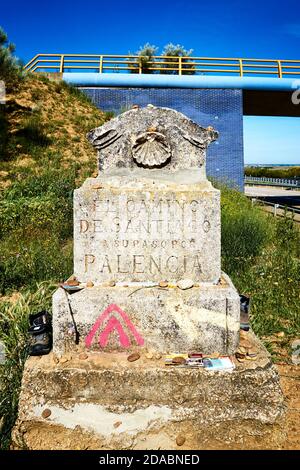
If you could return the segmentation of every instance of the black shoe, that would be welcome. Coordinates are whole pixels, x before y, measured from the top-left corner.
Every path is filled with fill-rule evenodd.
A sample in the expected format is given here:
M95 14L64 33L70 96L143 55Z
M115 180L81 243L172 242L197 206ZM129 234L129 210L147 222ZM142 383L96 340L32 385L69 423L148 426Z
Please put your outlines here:
M48 312L44 311L29 316L29 320L30 326L28 331L31 337L29 347L29 355L36 356L48 354L51 350L52 346L52 328L51 317Z

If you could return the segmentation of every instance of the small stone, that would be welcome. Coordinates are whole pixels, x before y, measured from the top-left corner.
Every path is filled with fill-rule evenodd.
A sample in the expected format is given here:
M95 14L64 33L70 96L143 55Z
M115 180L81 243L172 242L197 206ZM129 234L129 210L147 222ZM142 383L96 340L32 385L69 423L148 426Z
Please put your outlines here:
M248 332L247 332L244 330L240 330L240 339L245 339L249 337Z
M235 356L237 359L244 359L246 355L246 353L242 353L238 351L236 351Z
M246 347L240 346L237 351L237 353L244 355L246 355L247 351L247 349L245 348Z
M153 359L154 356L152 352L147 352L145 355L146 358L149 359Z
M82 352L81 354L80 352L79 358L80 360L84 360L88 358L88 354L84 352Z
M117 428L123 423L120 421L116 421L118 422L113 423L113 427L116 428Z
M242 339L240 341L239 347L242 348L240 347L247 349L251 348L252 345L248 340Z
M109 281L108 285L111 287L114 287L116 284L115 280L110 280L112 281Z
M162 355L158 352L157 353L156 352L154 356L155 358L157 360L161 359Z
M256 360L256 356L247 356L249 355L245 356L245 359L248 360L252 360L252 361Z
M88 288L90 288L94 286L94 283L91 281L87 281L86 286Z
M136 352L137 353L133 353L128 356L127 359L129 362L133 362L139 359L140 358L140 354Z
M186 361L184 357L180 356L178 356L172 359L172 364L176 364L180 365L181 364L185 364Z
M49 417L51 414L51 410L49 409L44 409L42 413L42 417L45 419Z
M54 364L58 364L59 362L59 358L57 356L53 355L53 360Z
M285 333L282 331L276 334L276 336L280 338L281 338L285 336Z
M247 351L247 355L251 357L257 357L258 353L256 349L252 348L251 348Z
M238 362L242 363L245 362L245 356L241 357L236 356L236 357L238 361Z
M193 287L194 285L194 281L190 279L183 279L177 282L177 287L183 290L185 290Z
M181 446L185 443L186 439L184 435L180 434L176 437L176 442L177 446Z
M73 280L69 279L66 284L70 286L79 286L79 282L77 280Z
M168 287L168 281L160 281L159 283L159 287L165 288Z

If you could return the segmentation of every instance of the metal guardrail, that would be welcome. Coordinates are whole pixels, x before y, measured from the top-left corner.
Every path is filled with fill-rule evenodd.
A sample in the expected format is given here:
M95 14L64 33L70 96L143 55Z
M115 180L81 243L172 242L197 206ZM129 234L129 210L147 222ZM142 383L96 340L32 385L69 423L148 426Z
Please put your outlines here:
M300 215L300 209L295 208L265 201L258 198L254 198L252 197L251 199L252 205L258 204L260 206L266 206L273 207L273 211L271 212L276 216L284 216L284 214L289 212L292 213L293 217L299 214L299 217ZM300 217L295 218L294 217L294 221L300 223Z
M300 60L286 60L231 58L154 56L149 60L145 57L134 55L113 55L91 54L36 54L24 67L26 70L34 72L87 72L110 73L115 72L140 73L185 74L208 75L236 75L241 77L254 75L281 78L297 78L300 74Z
M299 188L300 190L300 180L299 178L295 179L275 178L261 177L256 177L246 176L244 179L245 184L267 185L273 186L288 187L297 189Z

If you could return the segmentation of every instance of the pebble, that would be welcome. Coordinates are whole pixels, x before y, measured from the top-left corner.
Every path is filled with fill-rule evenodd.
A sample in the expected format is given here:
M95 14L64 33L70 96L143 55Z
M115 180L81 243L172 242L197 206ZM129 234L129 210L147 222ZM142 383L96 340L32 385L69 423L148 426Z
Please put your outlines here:
M147 352L145 355L146 358L149 359L153 359L154 356L152 352Z
M133 353L128 356L127 359L129 362L133 362L139 359L140 358L140 354L136 352L137 353Z
M238 351L236 351L235 356L237 359L245 359L246 355L246 353L242 353Z
M252 344L247 340L242 339L240 342L239 346L240 348L242 347L247 349L251 348Z
M81 354L80 352L79 359L84 360L88 358L88 354L84 352L82 352Z
M276 336L281 338L285 336L285 333L282 331L278 333L277 334Z
M76 280L68 280L66 284L70 286L79 286L79 282Z
M185 443L186 439L184 435L180 434L176 437L176 442L177 446L181 446Z
M51 415L51 410L49 409L44 409L42 413L42 417L46 419L47 418Z
M161 359L162 355L159 353L155 353L155 359L157 360Z
M57 356L53 355L53 360L54 364L58 364L59 362L59 358Z
M164 287L168 287L168 281L160 281L159 283L159 287L166 288Z
M121 421L118 421L114 423L113 426L114 428L118 428L122 423Z
M183 279L177 282L177 287L183 290L185 290L193 287L194 285L194 281L190 279Z
M115 280L110 280L112 281L109 281L108 285L111 287L114 287L116 284Z
M91 281L87 281L86 286L86 287L90 288L94 286L94 283Z

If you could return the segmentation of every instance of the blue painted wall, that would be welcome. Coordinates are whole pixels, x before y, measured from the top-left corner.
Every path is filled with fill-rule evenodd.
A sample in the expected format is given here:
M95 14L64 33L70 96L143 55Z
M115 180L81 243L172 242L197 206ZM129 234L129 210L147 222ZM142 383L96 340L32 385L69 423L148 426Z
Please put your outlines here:
M243 190L244 159L243 154L243 125L242 90L236 89L190 89L168 88L93 88L81 88L101 110L108 111L113 111L117 114L129 109L135 104L145 106L150 103L157 106L172 108L184 114L204 127L212 126L220 133L218 141L211 144L208 150L207 165L207 175L223 180L228 184Z

